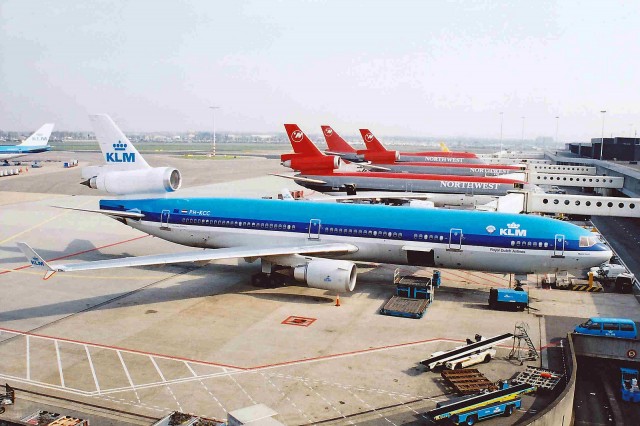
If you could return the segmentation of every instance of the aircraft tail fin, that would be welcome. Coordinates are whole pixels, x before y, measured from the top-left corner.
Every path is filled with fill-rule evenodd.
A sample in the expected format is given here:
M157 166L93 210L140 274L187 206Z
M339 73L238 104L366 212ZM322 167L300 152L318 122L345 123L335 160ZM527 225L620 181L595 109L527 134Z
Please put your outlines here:
M43 146L48 145L49 139L54 127L54 123L47 123L42 126L35 132L19 145L22 146Z
M15 243L27 258L33 268L45 272L43 279L47 279L51 277L57 271L53 268L38 254L26 243L22 242Z
M360 129L360 132L368 151L388 151L379 141L373 134L370 130L366 129Z
M440 142L439 144L442 152L451 152L448 147L444 142Z
M121 170L129 170L149 168L150 167L131 142L118 127L108 114L96 114L89 117L106 163L111 167Z
M325 125L321 126L329 151L344 153L356 153L357 151L350 145L329 126Z
M298 126L297 124L284 124L285 128L293 149L296 154L302 154L308 156L325 156L306 135Z

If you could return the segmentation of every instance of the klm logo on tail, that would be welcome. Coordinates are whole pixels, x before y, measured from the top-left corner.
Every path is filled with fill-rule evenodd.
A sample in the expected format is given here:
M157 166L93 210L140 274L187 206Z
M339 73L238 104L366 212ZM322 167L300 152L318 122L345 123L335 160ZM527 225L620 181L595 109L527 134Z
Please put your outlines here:
M37 257L33 257L30 261L31 265L36 266L45 266L44 263L45 262L40 261Z
M124 152L127 148L127 144L120 142L113 144L113 148L115 152L110 152L105 154L107 163L135 163L135 153L130 153Z

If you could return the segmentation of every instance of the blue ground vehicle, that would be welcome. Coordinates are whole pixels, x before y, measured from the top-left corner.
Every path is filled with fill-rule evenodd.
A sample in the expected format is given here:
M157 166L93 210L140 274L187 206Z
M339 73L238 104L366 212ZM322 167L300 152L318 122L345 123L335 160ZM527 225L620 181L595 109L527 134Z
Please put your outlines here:
M632 402L640 402L640 389L638 385L638 377L639 373L638 370L625 368L621 368L621 389L622 397L623 401Z
M637 328L635 323L633 320L621 318L610 318L592 317L584 323L575 327L574 332L577 333L620 338L637 339Z
M489 307L492 309L510 309L514 308L518 310L523 311L528 304L528 293L521 288L523 287L517 287L514 289L506 289L502 288L498 289L490 289L489 302Z
M475 424L479 421L498 416L510 416L516 409L520 408L522 403L521 395L535 391L535 387L528 384L518 384L511 386L506 382L503 382L501 389L491 392L476 394L436 404L436 408L426 413L431 420L436 422L449 420L458 425L465 425L470 426Z

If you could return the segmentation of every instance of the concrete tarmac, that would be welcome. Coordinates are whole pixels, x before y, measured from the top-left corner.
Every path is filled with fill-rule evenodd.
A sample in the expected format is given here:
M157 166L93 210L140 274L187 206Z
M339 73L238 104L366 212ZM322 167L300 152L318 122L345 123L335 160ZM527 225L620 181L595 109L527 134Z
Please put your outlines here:
M513 331L515 323L527 322L532 340L543 351L566 335L577 323L590 316L625 316L640 321L636 300L630 295L569 292L539 288L538 277L530 277L530 312L491 311L487 306L489 288L509 286L509 276L446 269L434 303L421 320L382 316L377 312L393 293L393 265L361 265L355 292L341 296L341 306L336 308L334 295L322 290L293 286L261 290L250 285L250 276L259 270L259 264L236 260L197 265L130 268L59 274L46 281L29 266L14 242L27 241L48 261L84 261L192 250L143 234L107 217L52 207L96 208L100 194L78 184L80 168L64 169L54 161L20 176L0 179L0 358L0 379L22 389L49 395L46 403L20 391L18 404L1 416L16 419L42 406L56 407L95 416L95 424L142 424L176 410L224 420L227 412L262 402L278 412L276 419L286 424L425 424L424 412L452 396L437 373L426 372L419 362L435 351L452 348L479 333L487 337ZM161 155L144 155L152 165L178 165L185 177L184 189L175 195L215 195L274 196L283 187L298 189L291 181L264 176L268 171L283 172L276 160L191 160ZM498 358L478 367L491 381L510 378L525 367L506 359L511 347L508 341L498 349ZM493 424L513 424L533 415L530 397L513 418L496 420ZM405 274L431 275L430 268L401 267ZM86 163L95 159L78 155L67 154ZM88 410L86 403L104 408ZM58 397L78 402L61 403Z

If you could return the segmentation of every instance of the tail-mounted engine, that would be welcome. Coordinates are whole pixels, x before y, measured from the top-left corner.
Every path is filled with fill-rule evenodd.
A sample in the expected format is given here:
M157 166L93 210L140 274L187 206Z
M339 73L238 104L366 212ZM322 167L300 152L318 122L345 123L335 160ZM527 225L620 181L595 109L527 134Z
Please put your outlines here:
M339 156L312 156L297 154L283 154L281 157L281 163L285 166L297 171L305 173L316 171L321 171L334 170L339 168L341 164L341 160Z
M100 190L111 194L120 195L124 195L148 193L160 193L173 192L179 189L182 182L182 177L178 169L167 167L157 167L153 168L125 171L105 171L81 183L91 188Z

